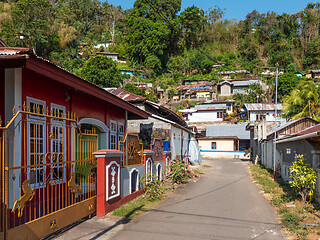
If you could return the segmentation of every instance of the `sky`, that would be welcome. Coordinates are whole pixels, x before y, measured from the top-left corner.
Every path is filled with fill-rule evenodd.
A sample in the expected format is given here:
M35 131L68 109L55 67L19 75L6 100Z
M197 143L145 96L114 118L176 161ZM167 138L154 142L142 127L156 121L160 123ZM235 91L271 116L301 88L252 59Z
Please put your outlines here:
M304 9L309 2L313 2L316 0L200 0L196 1L192 0L182 0L182 10L190 6L194 5L207 11L210 7L214 8L215 4L222 9L226 8L225 9L225 14L224 19L231 19L244 20L247 14L256 9L259 13L265 13L269 11L273 11L279 14L286 13L292 14ZM124 9L132 8L135 0L107 0L108 3L116 6L120 5Z

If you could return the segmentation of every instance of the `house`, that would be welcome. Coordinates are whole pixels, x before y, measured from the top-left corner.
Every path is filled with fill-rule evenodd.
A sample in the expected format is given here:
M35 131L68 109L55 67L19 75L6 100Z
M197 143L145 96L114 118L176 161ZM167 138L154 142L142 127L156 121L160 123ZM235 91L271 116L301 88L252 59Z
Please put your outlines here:
M231 79L231 76L237 74L244 74L246 75L250 73L246 70L242 69L240 70L224 71L222 71L218 72L218 76L219 74L223 80L230 79Z
M223 121L226 113L229 114L233 112L233 104L236 102L233 100L208 100L203 104L197 105L193 108L181 110L179 110L183 115L185 119L188 123L195 122L208 122Z
M247 131L246 133L245 124L219 124L215 125L206 125L206 137L198 138L200 148L202 156L213 158L230 158L239 157L244 158L244 150L248 150L250 143L250 136Z
M187 85L202 84L206 84L210 83L209 80L203 79L186 79L184 80L183 81L183 85Z
M116 151L122 146L117 143L127 136L128 120L135 119L147 119L149 114L124 100L108 92L96 85L71 73L44 59L33 54L31 50L23 48L0 47L0 122L1 168L2 176L1 187L3 191L2 200L5 211L0 210L2 218L7 222L1 224L6 228L0 234L0 238L15 239L21 239L21 232L26 239L39 239L96 212L97 186L97 161L92 153L101 149ZM114 202L120 201L124 197L119 190L119 184L127 180L119 176L125 176L129 162L122 161L122 168L118 167L119 182L115 183L115 189Z
M110 41L105 41L107 42L100 42L96 45L93 47L99 49L101 47L108 48L110 45Z
M320 150L319 146L320 136L320 123L311 127L304 129L293 134L287 137L279 138L276 142L277 158L276 160L279 166L278 169L279 173L284 181L289 181L290 167L295 160L296 154L300 154L304 155L306 162L315 170L319 169L320 165ZM318 182L317 187L318 191L320 187Z
M230 96L236 93L246 93L246 90L244 90L250 86L250 85L255 84L255 83L260 84L260 80L255 78L238 78L234 79L227 79L223 81L218 84L218 92L220 96Z
M268 122L277 120L278 121L284 121L286 120L280 116L283 114L282 109L282 104L278 103L276 108L275 103L245 103L244 106L244 110L246 111L247 115L249 121L253 122L265 117L266 121ZM275 110L277 110L277 117L274 115L276 114Z
M130 120L128 123L128 132L135 133L139 133L144 144L148 148L153 138L161 139L162 141L167 147L166 149L171 151L171 157L172 159L179 155L189 160L192 164L201 163L201 160L199 148L192 131L188 127L187 123L175 113L167 108L153 102L149 101L142 97L126 91L122 89L118 88L116 89L108 89L109 92L131 103L149 113L150 115L149 119L139 120Z
M178 95L179 95L179 99L196 99L200 98L207 99L212 99L214 95L215 90L214 89L215 83L209 83L207 84L200 84L184 85L177 87Z
M138 77L136 76L143 78L145 78L145 76L144 76L142 71L140 70L136 70L136 71L133 69L120 69L121 74L124 75L129 75L131 77ZM119 63L119 60L118 61ZM137 74L138 73L140 74Z
M105 56L113 60L114 61L118 61L119 53L113 53L101 52L97 52L96 54Z
M285 123L275 122L267 122L264 118L254 123L252 122L247 125L246 129L250 131L251 140L251 144L252 154L254 158L257 154L259 156L262 164L266 167L274 169L273 158L274 160L274 145L275 133L277 139L287 138L295 134L295 133L314 126L318 124L318 122L311 118L307 117L295 120L289 121Z
M318 79L316 78L320 78L320 70L318 69L314 70L310 70L311 78Z

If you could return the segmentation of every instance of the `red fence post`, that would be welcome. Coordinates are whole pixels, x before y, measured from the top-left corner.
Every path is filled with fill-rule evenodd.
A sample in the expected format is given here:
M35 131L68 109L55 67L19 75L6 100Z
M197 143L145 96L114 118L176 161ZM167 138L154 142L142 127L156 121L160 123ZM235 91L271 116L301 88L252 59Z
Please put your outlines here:
M104 149L105 150L100 150L93 153L97 159L97 216L102 217L106 215L109 211L108 206L109 206L108 201L113 201L120 197L121 193L120 190L120 163L123 152L118 150Z

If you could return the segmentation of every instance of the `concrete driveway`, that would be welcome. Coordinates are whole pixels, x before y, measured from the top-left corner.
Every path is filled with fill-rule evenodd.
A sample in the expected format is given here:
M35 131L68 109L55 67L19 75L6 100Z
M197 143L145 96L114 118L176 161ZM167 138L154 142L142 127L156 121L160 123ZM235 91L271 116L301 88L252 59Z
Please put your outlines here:
M171 240L182 239L230 239L234 240L239 239L270 239L274 240L285 239L285 235L281 229L281 226L273 209L268 202L262 195L256 185L252 183L248 173L247 162L236 159L221 159L217 160L204 160L204 163L213 167L205 169L206 175L197 182L192 182L179 189L169 198L160 204L157 208L130 222L124 225L124 228L111 238L118 240L138 240L145 239L160 240L167 239Z

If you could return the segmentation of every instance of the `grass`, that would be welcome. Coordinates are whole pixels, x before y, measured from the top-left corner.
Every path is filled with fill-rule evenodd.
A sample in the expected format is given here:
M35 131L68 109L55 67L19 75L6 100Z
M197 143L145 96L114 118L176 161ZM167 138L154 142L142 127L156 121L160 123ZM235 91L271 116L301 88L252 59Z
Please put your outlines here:
M263 167L258 165L250 165L250 172L253 179L259 187L265 194L265 196L271 203L274 207L281 220L282 226L286 229L289 236L293 239L319 239L318 234L320 233L319 228L313 227L307 227L300 224L304 222L307 223L316 223L320 224L320 212L314 205L309 203L303 204L300 200L299 196L297 196L295 192L288 183L284 182L280 179L274 180L273 177L272 170Z
M193 170L198 174L204 174L204 173L201 169L197 168Z
M142 214L142 213L147 211L153 208L159 203L162 201L160 200L154 201L150 201L143 196L141 196L123 205L117 209L112 212L112 215L123 217L128 218L126 219L131 219Z

